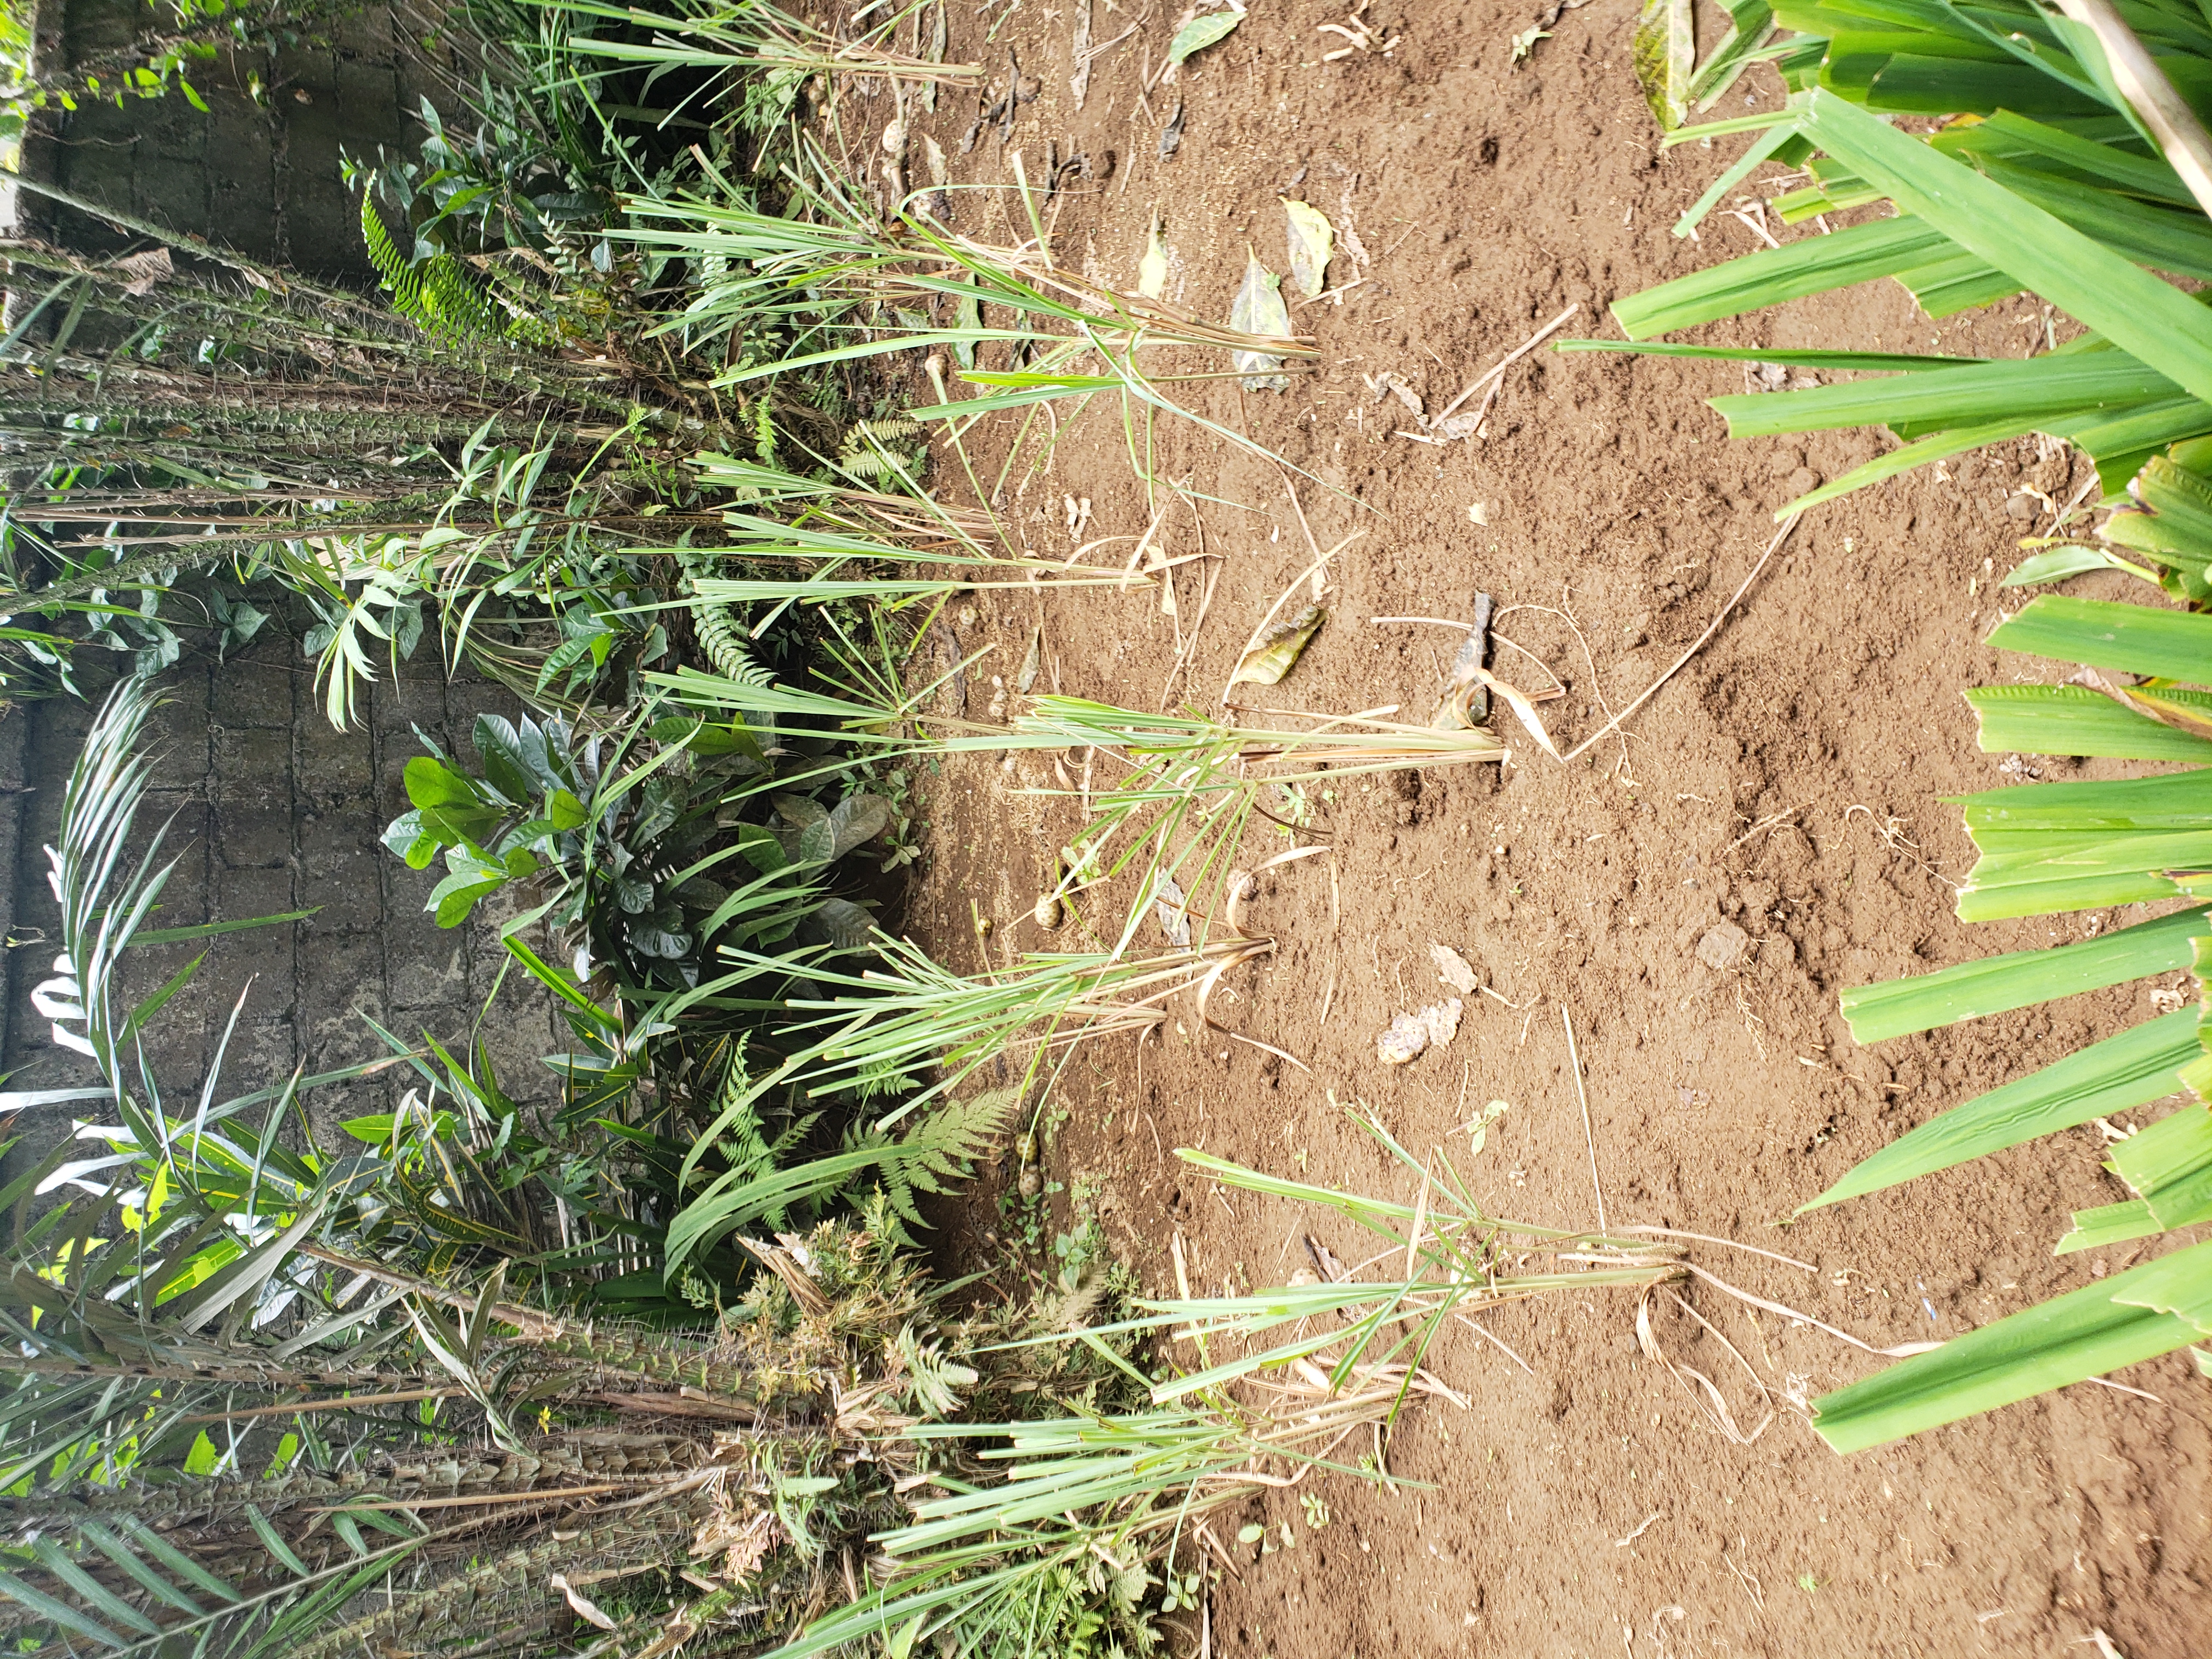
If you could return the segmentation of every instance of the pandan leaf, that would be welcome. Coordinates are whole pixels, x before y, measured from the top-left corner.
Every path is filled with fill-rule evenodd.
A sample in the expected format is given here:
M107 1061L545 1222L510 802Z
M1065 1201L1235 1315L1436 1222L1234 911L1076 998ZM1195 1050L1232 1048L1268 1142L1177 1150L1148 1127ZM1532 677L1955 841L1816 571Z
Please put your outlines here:
M2200 1054L2194 1009L2183 1008L2082 1048L2052 1065L1944 1112L1858 1164L1832 1188L1801 1208L1808 1211L1881 1189L2117 1112L2142 1105L2178 1090L2179 1068Z
M1934 973L1844 990L1840 1004L1855 1042L1864 1044L2185 968L2193 961L2194 939L2212 931L2203 908L2194 908L2075 944L2008 953L1961 963Z
M2190 1346L2212 1333L2212 1242L2175 1253L1960 1336L1814 1401L1814 1429L1839 1453L1889 1442Z

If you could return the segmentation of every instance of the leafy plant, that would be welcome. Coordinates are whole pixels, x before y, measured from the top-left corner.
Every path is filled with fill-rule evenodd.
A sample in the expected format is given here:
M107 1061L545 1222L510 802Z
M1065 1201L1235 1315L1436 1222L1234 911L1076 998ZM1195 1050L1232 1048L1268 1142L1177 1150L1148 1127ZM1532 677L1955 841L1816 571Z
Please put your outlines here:
M2212 29L2196 14L2129 3L2097 28L2014 0L1878 11L1848 1L1775 12L1823 47L1796 57L1789 111L1702 130L1767 131L1686 220L1686 226L1769 155L1807 157L1813 185L1776 199L1785 220L1887 198L1899 213L1732 262L1619 302L1614 312L1632 337L1657 333L1859 281L1894 275L1933 316L2029 289L2094 331L2027 361L1676 346L1625 349L1887 374L1808 391L1715 399L1737 435L1883 422L1903 445L1782 509L1791 513L1915 465L2033 431L2071 441L2091 456L2114 509L2094 539L2046 538L2008 580L2031 584L2111 568L2154 581L2187 611L2041 596L1991 634L1996 646L2087 665L2073 684L1993 686L1972 692L1985 749L2195 763L2212 758L2211 634L2212 476L2201 434L2212 430L2212 317L2159 271L2212 275L2212 223L2154 136L2196 116L2167 93L2154 108L2122 96L2107 47L2142 52L2184 88L2198 88L2212 53ZM2160 972L2212 970L2198 868L2212 858L2212 798L2194 770L2119 781L2032 784L1965 799L1967 827L1982 854L1958 902L1965 920L2049 914L2166 897L2200 901L2177 913L2087 943L2019 952L1843 995L1855 1036L1867 1042ZM2212 1331L2212 1247L2197 1244L1953 1340L1815 1402L1816 1428L1839 1450L1875 1444L2197 1342ZM1942 1113L1861 1163L1808 1208L1863 1194L2057 1130L2212 1083L2199 1012L2184 1007ZM2191 1105L2120 1143L2108 1164L2137 1197L2077 1215L2061 1254L2211 1219L2212 1112ZM1878 115L1960 112L1924 138L1895 129Z

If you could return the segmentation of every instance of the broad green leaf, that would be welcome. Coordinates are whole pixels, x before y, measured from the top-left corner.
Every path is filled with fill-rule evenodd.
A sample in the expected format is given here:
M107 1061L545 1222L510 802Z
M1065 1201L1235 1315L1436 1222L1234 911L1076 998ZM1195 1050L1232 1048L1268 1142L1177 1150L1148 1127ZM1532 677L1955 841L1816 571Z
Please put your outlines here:
M481 794L471 780L426 755L410 758L404 769L403 779L410 803L418 808L455 805L475 808L483 805Z
M553 790L546 798L547 816L556 830L565 832L580 829L589 821L589 811L575 795L565 788Z
M1179 29L1171 40L1169 51L1170 62L1179 65L1197 52L1222 40L1243 21L1243 11L1223 11L1196 17Z
M1813 92L1800 127L1804 135L1892 197L1900 210L1942 228L1952 240L2010 276L2143 363L2155 363L2169 378L2197 398L2212 402L2212 313L2191 297L1961 163L1940 155L1924 143L1825 90Z
M524 757L522 733L514 723L500 716L486 713L477 716L472 735L488 784L511 806L520 807L539 793L534 784L533 769Z
M386 825L383 843L405 860L410 869L429 869L429 861L445 844L431 833L419 811L404 811Z
M890 825L892 812L889 803L881 797L862 793L848 796L828 813L826 821L832 837L830 858L837 859L879 835Z
M1991 631L1986 642L1997 647L2190 684L2212 684L2212 616L2143 605L2048 594L2036 597L2021 611Z
M1800 1213L1878 1190L2111 1114L2130 1109L2178 1091L2179 1069L2202 1053L2197 1034L2197 1010L2184 1007L2079 1050L2045 1068L1950 1109L1862 1161L1833 1186L1802 1207Z
M2111 697L2081 686L1988 685L1970 690L1964 695L1980 719L1978 745L1986 752L2072 756L2212 763L2212 741L2134 711ZM2191 695L2203 699L2208 714L2212 715L2212 696L2199 693Z
M2188 1346L2206 1334L2203 1325L2163 1309L2183 1305L2196 1312L2212 1294L2212 1242L2124 1272L1955 1339L1814 1401L1814 1429L1839 1453L1891 1441Z
M2212 931L2203 908L2196 907L2075 944L2007 953L1963 963L1930 974L1844 990L1839 1000L1855 1042L1864 1044L2188 967L2193 959L2192 939Z

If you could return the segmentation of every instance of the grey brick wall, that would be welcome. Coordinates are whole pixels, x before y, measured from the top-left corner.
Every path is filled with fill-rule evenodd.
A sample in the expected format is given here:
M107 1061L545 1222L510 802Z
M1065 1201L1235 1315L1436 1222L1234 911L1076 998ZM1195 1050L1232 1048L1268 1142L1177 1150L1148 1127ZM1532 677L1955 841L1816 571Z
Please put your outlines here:
M541 1057L567 1046L547 1002L512 974L496 1005L485 1008L506 955L484 927L441 932L421 907L440 870L414 873L380 846L381 825L404 808L401 769L418 750L410 723L465 754L475 713L514 708L500 689L470 677L446 682L433 641L398 679L374 687L361 727L339 733L323 715L298 632L275 621L246 653L222 665L192 654L164 678L161 766L143 830L171 816L167 854L179 857L158 927L315 909L310 921L149 950L137 972L150 989L204 948L203 969L161 1018L150 1049L164 1091L195 1097L235 1006L240 1010L223 1066L225 1096L387 1052L368 1019L414 1042L426 1029L453 1046L481 1036L509 1093L541 1100L558 1091ZM26 142L24 170L79 194L327 279L371 285L353 201L338 177L338 147L414 146L421 133L411 114L429 81L389 10L373 7L343 27L333 48L226 59L192 77L207 113L179 97L82 106ZM42 848L55 838L63 791L92 717L87 704L60 697L0 708L0 932L9 945L0 980L0 1063L18 1089L83 1081L83 1062L54 1045L28 994L52 968L57 915ZM149 12L135 0L45 0L37 23L41 53L72 62L125 42ZM313 1102L318 1139L331 1146L342 1118L381 1109L415 1078L398 1070ZM124 240L104 222L24 198L28 228L81 252L105 252ZM69 1116L64 1109L26 1125L25 1150L46 1147ZM257 69L270 93L258 106L243 90Z
M343 733L328 725L296 636L271 626L270 636L226 664L187 659L161 681L171 701L157 718L160 758L141 833L169 821L164 855L179 859L156 926L176 927L313 909L309 920L148 950L135 978L151 988L204 949L199 974L163 1012L149 1046L162 1089L181 1097L197 1094L236 1007L218 1099L278 1081L297 1066L315 1073L389 1052L369 1020L415 1044L426 1030L453 1047L480 1037L509 1093L544 1100L557 1091L542 1058L568 1046L544 1000L515 974L487 1010L505 955L488 927L441 930L422 906L440 870L416 873L380 847L381 826L405 807L401 769L419 749L413 726L464 754L476 712L514 708L501 689L468 677L447 682L428 645L421 662L371 689L365 720ZM29 1009L29 992L52 968L57 915L42 848L56 839L64 787L92 718L88 704L55 698L9 710L0 723L0 783L14 811L0 815L0 850L11 830L16 850L5 988L12 1019L3 1062L20 1088L76 1080L83 1063L52 1043L47 1023ZM400 1069L315 1097L310 1114L325 1146L342 1118L382 1109L415 1076Z
M435 78L392 9L371 5L336 30L330 48L228 55L191 70L191 83L210 108L203 114L179 94L113 103L82 100L76 112L55 111L26 139L22 171L89 199L130 210L181 232L216 239L253 258L283 264L314 277L368 286L374 281L360 240L356 205L339 180L340 147L372 158L378 145L411 150L421 138L420 98L436 92ZM40 0L35 36L42 64L73 65L128 44L142 22L154 17L142 0ZM84 252L106 252L125 240L104 223L26 195L23 222L44 235ZM258 103L247 92L257 74L264 89Z

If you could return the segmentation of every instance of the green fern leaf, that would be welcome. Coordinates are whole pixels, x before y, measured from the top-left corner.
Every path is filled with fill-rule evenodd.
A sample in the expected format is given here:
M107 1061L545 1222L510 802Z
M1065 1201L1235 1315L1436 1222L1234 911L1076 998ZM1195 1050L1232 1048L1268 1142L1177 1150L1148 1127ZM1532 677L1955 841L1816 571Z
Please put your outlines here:
M764 690L774 684L774 675L753 661L747 649L743 629L724 606L702 600L695 600L690 608L701 651L715 673L744 686Z

